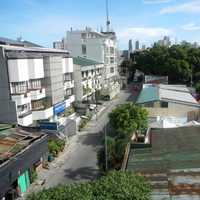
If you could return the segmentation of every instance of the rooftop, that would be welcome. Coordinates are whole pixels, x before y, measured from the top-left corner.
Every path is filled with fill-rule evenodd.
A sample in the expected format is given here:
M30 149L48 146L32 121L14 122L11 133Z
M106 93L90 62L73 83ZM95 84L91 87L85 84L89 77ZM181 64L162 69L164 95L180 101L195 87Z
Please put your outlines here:
M149 180L153 187L154 195L154 199L164 199L164 197L168 197L171 195L200 195L200 182L196 180L200 177L200 144L200 126L192 126L188 127L175 128L161 129L152 129L149 136L151 144L136 145L132 145L129 155L127 166L127 170L131 170L138 173L142 174Z
M89 59L81 57L75 57L74 59L73 57L73 62L74 64L82 66L82 67L87 66L98 65L102 64L102 63Z
M3 124L5 125L0 125L0 165L14 156L18 153L20 152L28 146L33 142L38 139L44 136L44 134L37 132L30 132L23 130L19 128L10 128L13 126L9 125L7 125Z
M177 103L190 105L195 106L199 106L199 104L195 99L190 93L188 89L185 85L166 85L162 84L158 85L149 84L145 84L144 83L143 88L139 95L136 103L138 104L149 103L147 102L157 101L161 101L172 102Z

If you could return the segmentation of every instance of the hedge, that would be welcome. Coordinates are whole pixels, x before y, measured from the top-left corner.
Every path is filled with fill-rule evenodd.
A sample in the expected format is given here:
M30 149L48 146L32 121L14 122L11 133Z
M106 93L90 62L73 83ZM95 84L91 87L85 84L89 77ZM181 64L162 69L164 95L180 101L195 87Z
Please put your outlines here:
M151 193L151 189L149 183L147 183L143 177L135 174L131 172L113 171L96 181L83 183L77 183L69 185L60 185L56 187L49 189L45 189L38 193L33 193L28 196L26 200L150 200Z

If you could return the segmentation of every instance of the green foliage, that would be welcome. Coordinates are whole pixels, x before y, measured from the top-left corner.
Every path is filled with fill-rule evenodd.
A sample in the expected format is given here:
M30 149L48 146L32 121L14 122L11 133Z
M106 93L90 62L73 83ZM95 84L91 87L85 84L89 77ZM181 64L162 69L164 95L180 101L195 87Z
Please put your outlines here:
M56 139L49 139L48 143L48 147L49 151L53 156L57 156L59 152L63 151L65 146L65 142L64 140Z
M68 185L60 185L54 188L44 190L36 194L34 193L28 196L26 200L134 200L150 200L151 193L151 189L149 183L145 182L144 178L135 174L131 172L114 171L109 173L105 176L98 180L93 182L83 183Z
M74 113L75 111L74 107L71 106L70 108L66 109L64 113L65 117L67 117Z
M124 135L125 138L129 137L130 138L135 131L140 130L147 128L147 120L148 114L146 110L146 109L143 108L132 103L126 103L128 104L121 105L110 113L109 115L110 123L115 130L116 130L116 135L117 133L120 137Z
M108 170L113 169L120 169L123 158L125 151L126 145L129 143L134 132L138 131L142 131L147 128L147 123L148 115L147 111L143 108L132 103L128 103L121 105L115 109L109 114L110 124L114 130L114 134L109 134L106 139L107 149ZM104 149L101 149L98 154L98 164L101 170L104 171L106 170L105 163L105 146Z
M200 82L199 82L195 85L196 91L199 95L200 93Z
M38 176L38 175L35 169L31 169L30 171L31 183L35 182L37 180Z
M86 118L81 119L81 121L79 125L79 131L81 131L87 124L91 119L92 118L92 114L90 112L89 115L88 113L86 117L88 118Z
M135 60L134 66L132 66L133 70L137 69L143 71L145 74L154 75L169 76L169 83L189 83L191 78L191 74L193 73L194 81L197 83L199 75L196 79L196 74L200 72L200 48L193 48L192 45L186 44L181 45L174 45L170 47L166 47L157 45L145 51L140 52L136 52L136 53L132 55L132 61Z

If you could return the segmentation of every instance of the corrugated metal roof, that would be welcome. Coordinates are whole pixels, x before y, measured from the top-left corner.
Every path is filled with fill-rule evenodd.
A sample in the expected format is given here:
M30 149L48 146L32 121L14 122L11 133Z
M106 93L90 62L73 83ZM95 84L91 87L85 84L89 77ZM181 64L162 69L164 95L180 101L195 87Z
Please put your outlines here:
M19 128L9 128L11 129L6 129L0 132L0 164L4 163L7 160L22 150L29 145L35 140L45 135L39 132L28 132Z
M187 105L196 106L200 106L198 102L195 99L190 93L187 87L183 85L166 85L162 84L158 85L145 84L142 90L139 95L138 99L136 102L137 104L141 104L150 102L155 101L161 101L178 103Z
M132 170L145 176L152 186L153 190L152 198L153 200L176 199L196 199L198 195L200 198L200 144L200 126L196 126L192 127L171 128L167 129L152 129L150 134L151 142L151 147L136 148L136 144L131 150L129 155L129 159L127 165L127 170Z
M151 86L153 87L147 87L143 88L138 97L138 98L136 102L137 104L141 104L150 102L155 101L159 101L159 97L158 88L156 87Z
M97 65L103 64L102 63L89 59L81 57L77 57L73 58L73 63L77 65L84 66L82 67L86 66Z

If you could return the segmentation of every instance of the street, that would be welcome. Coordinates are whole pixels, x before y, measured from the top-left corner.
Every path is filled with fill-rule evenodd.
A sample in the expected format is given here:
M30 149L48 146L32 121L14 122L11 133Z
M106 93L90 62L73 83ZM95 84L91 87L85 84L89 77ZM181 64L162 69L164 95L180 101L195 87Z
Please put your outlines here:
M65 152L60 155L54 162L50 164L50 169L48 170L43 169L39 174L39 180L45 180L45 184L43 186L34 184L31 188L31 191L37 191L43 187L47 188L55 186L59 184L69 183L82 181L93 180L99 176L99 172L97 164L97 154L98 150L101 146L101 142L103 135L103 129L105 125L108 121L108 115L116 106L125 102L129 100L133 101L132 100L130 92L124 90L120 92L117 98L107 103L105 110L101 112L97 118L93 118L88 124L86 128L71 139L70 143Z

